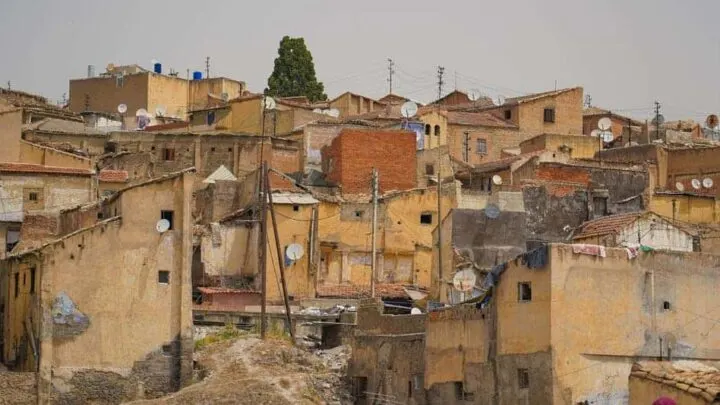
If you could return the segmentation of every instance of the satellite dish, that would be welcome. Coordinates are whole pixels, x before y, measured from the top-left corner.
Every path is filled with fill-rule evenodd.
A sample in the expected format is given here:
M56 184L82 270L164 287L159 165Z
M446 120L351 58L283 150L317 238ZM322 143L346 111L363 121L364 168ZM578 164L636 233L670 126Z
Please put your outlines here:
M702 185L700 180L696 179L692 179L691 182L692 187L697 190L701 188Z
M702 181L702 183L703 187L710 189L709 188L713 187L714 182L713 181L711 178L704 178Z
M148 116L148 111L142 108L140 109L138 109L135 114L136 117L144 117Z
M128 108L126 104L119 104L117 107L117 111L121 114L122 114L126 113Z
M166 112L166 107L161 105L159 106L157 106L155 110L155 115L158 116L164 116Z
M106 71L108 72L112 72L115 68L115 65L113 63L109 63L106 67Z
M590 135L593 137L599 137L601 133L601 131L597 129L590 132L592 133Z
M502 176L496 175L495 174L492 178L492 180L493 184L498 185L502 185L503 181L501 177Z
M271 97L268 96L264 97L263 102L264 108L268 110L273 110L276 108L276 104L275 100Z
M598 121L598 128L604 131L608 130L612 127L612 122L610 118L606 117L604 117Z
M302 245L294 243L295 244L290 244L286 249L285 253L288 258L294 261L300 259L304 254L304 249Z
M156 225L156 229L158 233L163 233L169 230L170 226L170 222L166 219L162 219L158 221Z
M418 315L422 314L422 312L419 308L413 307L411 310L411 315Z
M482 94L479 90L475 89L474 89L470 91L468 95L469 99L474 102L475 101L479 100L482 95Z
M453 278L453 287L458 291L462 292L466 292L471 291L474 287L476 283L476 275L472 269L467 269L456 272Z
M324 110L323 113L327 115L335 118L339 117L340 113L340 111L336 109L327 109L329 110Z
M227 102L229 99L229 94L225 92L221 93L221 99L225 102Z
M654 125L658 126L662 125L665 121L664 115L660 114L653 118L652 123Z
M498 218L500 214L500 210L498 206L494 204L488 204L485 209L485 216L491 219L495 219Z
M502 105L506 103L505 102L506 100L504 96L500 95L498 97L498 105Z
M720 123L717 115L713 114L712 114L707 117L705 122L707 127L713 129L717 128L719 123Z
M608 143L613 141L614 139L612 132L608 131L604 131L603 130L602 135L603 142Z
M678 191L683 192L685 189L684 184L680 182L676 182L675 186Z
M401 106L401 113L405 118L409 118L415 116L416 112L417 114L418 109L417 105L413 102L412 101L408 101Z
M317 109L313 109L312 112L318 114L322 114L323 112L323 110L319 108L315 108Z

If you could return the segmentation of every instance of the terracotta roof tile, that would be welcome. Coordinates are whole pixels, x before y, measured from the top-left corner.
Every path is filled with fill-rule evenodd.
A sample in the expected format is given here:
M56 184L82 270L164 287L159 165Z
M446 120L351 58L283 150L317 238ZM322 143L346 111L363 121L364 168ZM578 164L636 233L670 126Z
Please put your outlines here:
M85 169L63 167L47 166L35 164L2 162L0 165L0 172L9 173L27 173L50 174L73 175L88 176L92 175L92 171Z
M99 172L98 180L102 182L120 183L124 183L128 181L129 176L127 171L123 170L114 170L104 169Z
M489 113L478 113L454 111L449 111L446 113L449 124L477 126L499 127L504 128L517 128L517 125L499 118Z
M361 285L363 286L348 284L325 284L317 286L317 296L324 298L369 298L371 295L370 286ZM401 298L408 299L409 297L402 284L376 284L376 294L382 298Z
M634 222L639 218L648 212L636 212L634 213L612 215L585 222L581 227L581 231L572 238L576 239L580 239L592 236L605 235L619 232L626 227Z

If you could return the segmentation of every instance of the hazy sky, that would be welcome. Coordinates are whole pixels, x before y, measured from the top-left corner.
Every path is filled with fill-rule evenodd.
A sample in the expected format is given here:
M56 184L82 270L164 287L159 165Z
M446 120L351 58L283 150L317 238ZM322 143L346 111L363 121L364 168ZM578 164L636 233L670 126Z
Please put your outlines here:
M687 118L702 119L710 112L720 113L720 0L551 0L473 1L385 0L341 1L301 0L251 1L166 1L0 0L0 84L12 81L12 87L59 99L67 90L69 78L85 77L89 63L100 73L108 63L149 65L153 58L185 75L186 69L204 70L205 56L211 56L211 75L221 75L246 81L252 91L262 91L272 68L279 41L285 35L304 37L314 57L317 73L331 98L346 90L378 98L388 92L386 61L389 56L396 61L394 92L425 102L437 97L436 66L445 66L445 89L478 90L495 98L554 89L556 79L558 87L583 86L595 105L640 117L648 117L655 99L661 102L667 119Z

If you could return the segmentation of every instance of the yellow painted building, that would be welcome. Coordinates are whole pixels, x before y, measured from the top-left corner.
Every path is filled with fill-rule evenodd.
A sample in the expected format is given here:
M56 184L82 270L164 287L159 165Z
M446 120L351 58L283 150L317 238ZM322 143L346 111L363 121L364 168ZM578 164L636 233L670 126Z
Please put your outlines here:
M231 122L230 130L234 132L248 133L258 135L264 134L266 136L285 135L290 133L296 128L315 120L328 117L326 115L315 113L312 106L286 101L280 98L275 99L275 109L263 109L263 95L259 95L241 97L230 101L231 110L229 122ZM262 132L263 124L265 130Z
M544 133L524 141L520 143L520 150L522 154L540 151L547 151L568 153L571 158L578 159L593 159L595 155L600 149L599 138L579 134L575 135L554 134Z

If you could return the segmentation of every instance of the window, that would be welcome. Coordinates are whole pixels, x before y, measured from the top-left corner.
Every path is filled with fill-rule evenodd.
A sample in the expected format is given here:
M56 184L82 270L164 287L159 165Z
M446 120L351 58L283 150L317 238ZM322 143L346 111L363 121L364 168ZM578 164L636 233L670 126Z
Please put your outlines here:
M352 395L357 399L366 398L367 394L367 377L352 377Z
M160 270L162 271L158 271L158 283L165 284L169 284L169 271L164 271Z
M354 214L355 217L358 218L362 218L363 214L363 211L355 211Z
M434 165L430 164L426 164L425 167L425 174L428 175L434 175Z
M474 399L474 393L465 392L463 382L456 382L454 383L455 389L455 395L457 400L466 401L473 401Z
M161 219L164 219L168 221L170 225L169 226L169 230L170 230L174 229L174 225L173 220L174 216L174 212L169 210L164 210L162 211L161 212Z
M439 136L441 131L439 125L435 125L434 128L434 134L435 136Z
M431 135L431 126L428 124L426 124L425 127L425 135Z
M671 309L671 305L669 301L664 301L663 304L663 309L667 311Z
M206 118L206 122L208 126L210 126L214 124L215 120L215 112L213 111L209 111L207 114Z
M151 148L151 151L155 151L156 149L155 145L154 147L153 145Z
M696 252L701 252L701 240L699 236L693 236L692 240L693 246L693 251Z
M430 213L422 213L420 217L420 223L423 224L432 224L433 220L432 219L433 215Z
M164 148L163 151L163 160L167 161L171 161L175 160L175 150L171 148Z
M531 301L532 297L531 283L529 282L519 282L518 285L518 301L523 302L527 302Z
M485 139L477 139L476 142L476 153L480 155L484 155L487 154L487 143Z
M595 218L600 217L607 215L607 197L593 197L593 202L594 216Z
M6 238L6 252L10 252L16 246L19 241L20 233L20 227L9 227L7 231Z
M38 193L36 192L30 192L28 197L29 201L38 201Z
M521 389L525 389L529 388L529 373L528 369L520 368L517 370L518 380L518 388Z
M228 150L228 152L232 152L232 147L229 147Z
M36 269L35 267L31 267L30 270L30 293L33 294L35 293L36 273Z
M510 120L512 117L512 111L508 109L504 111L504 116L506 120Z
M545 108L544 111L544 122L547 123L554 123L555 121L555 109L553 108Z
M295 212L299 211L299 205L295 204L293 206L293 211L295 211Z
M19 273L15 273L14 276L14 297L17 298L19 294Z
M211 147L211 152L215 152L216 148L215 147Z

